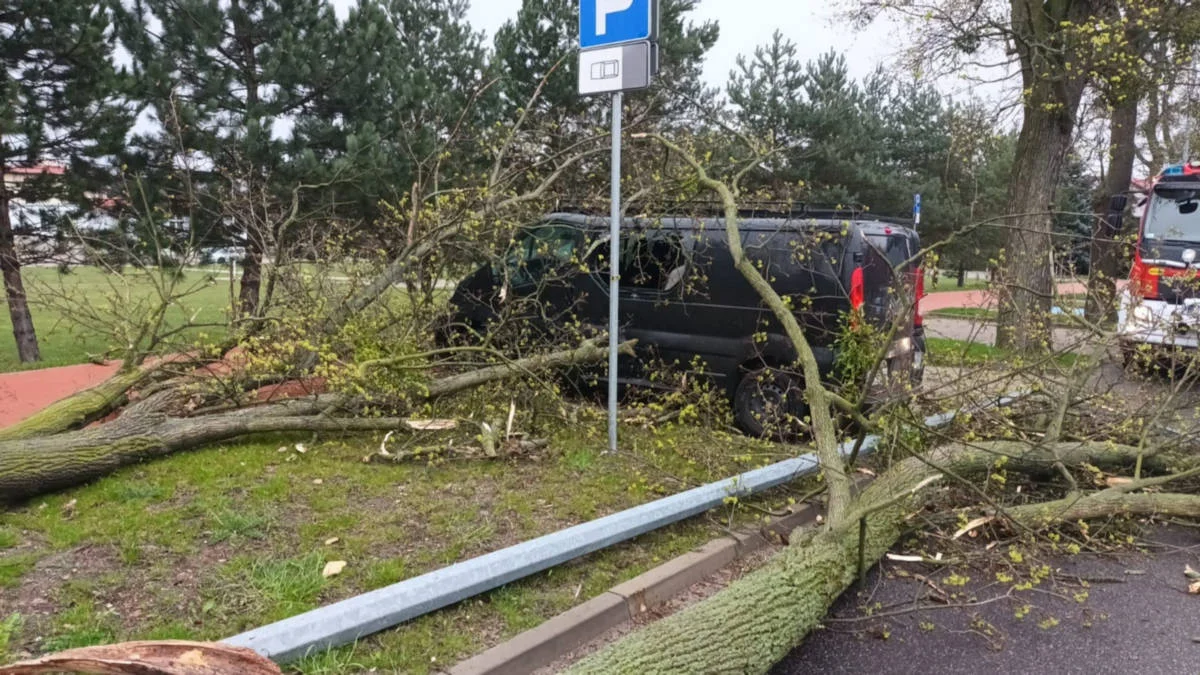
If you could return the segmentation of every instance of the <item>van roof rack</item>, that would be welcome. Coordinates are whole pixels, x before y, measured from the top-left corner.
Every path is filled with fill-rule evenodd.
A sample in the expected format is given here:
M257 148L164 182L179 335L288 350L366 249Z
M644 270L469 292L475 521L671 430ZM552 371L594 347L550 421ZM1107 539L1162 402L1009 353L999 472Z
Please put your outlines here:
M754 201L739 209L737 214L742 218L793 218L869 220L907 226L912 226L912 220L876 214L864 206L824 205L778 201ZM664 204L655 211L675 216L687 215L717 217L724 216L724 207L721 202L713 200L689 200ZM597 217L605 217L610 214L605 210L574 204L561 204L555 210L560 213L567 213ZM627 217L646 210L627 203Z

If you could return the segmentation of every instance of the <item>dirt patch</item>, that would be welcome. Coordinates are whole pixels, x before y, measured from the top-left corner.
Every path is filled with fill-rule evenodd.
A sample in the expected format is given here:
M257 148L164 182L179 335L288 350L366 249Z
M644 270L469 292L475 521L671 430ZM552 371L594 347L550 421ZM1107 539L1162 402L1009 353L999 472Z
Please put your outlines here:
M115 547L104 545L85 545L47 556L36 562L30 570L23 575L16 587L0 591L0 616L7 616L13 613L19 613L25 625L24 635L28 637L45 634L53 622L53 618L61 609L61 589L72 580L87 580L97 578L122 567L118 552Z
M535 675L551 675L561 672L583 658L602 649L641 627L660 620L714 595L745 575L761 567L783 548L771 545L736 561L726 567L698 582L658 607L652 608L635 618L612 629L600 637L577 649L561 656L551 664L535 671Z

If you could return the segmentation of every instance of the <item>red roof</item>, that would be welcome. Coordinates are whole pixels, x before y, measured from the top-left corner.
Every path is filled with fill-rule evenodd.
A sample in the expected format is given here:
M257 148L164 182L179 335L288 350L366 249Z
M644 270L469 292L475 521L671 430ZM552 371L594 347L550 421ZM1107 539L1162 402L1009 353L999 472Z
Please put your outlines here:
M52 175L64 175L66 172L66 167L59 164L40 164L27 167L8 167L7 172L12 174L31 175L47 174Z

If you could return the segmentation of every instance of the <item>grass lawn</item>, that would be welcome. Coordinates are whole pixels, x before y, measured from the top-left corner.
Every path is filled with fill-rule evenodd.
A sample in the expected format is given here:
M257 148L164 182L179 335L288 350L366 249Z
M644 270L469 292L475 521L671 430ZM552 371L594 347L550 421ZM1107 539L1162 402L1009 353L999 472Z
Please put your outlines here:
M94 267L79 266L64 276L53 267L29 267L22 270L43 359L36 364L20 364L11 334L11 321L6 308L0 315L0 373L89 362L111 350L116 336L144 323L143 318L159 304L156 285L166 279L158 270L142 271L129 268L121 275L110 274ZM176 284L175 296L182 296L166 313L165 326L181 326L187 319L198 326L173 336L167 350L184 350L196 342L218 339L224 335L231 302L228 266L209 266L202 268L187 268ZM346 275L365 273L340 266L327 274L334 281L344 281ZM309 262L298 265L304 277L317 278L318 270ZM398 312L408 305L408 298L399 290L394 297ZM448 300L451 291L442 287L433 294L438 301Z
M149 311L157 295L150 275L158 272L129 270L123 275L110 274L94 267L80 266L63 275L54 267L29 267L22 270L41 349L42 361L35 364L21 364L17 357L7 306L0 314L0 372L85 363L111 349L114 337L111 327L130 327ZM179 325L189 316L196 323L224 323L230 303L227 275L216 275L210 283L208 274L198 271L188 271L179 282L179 290L194 291L169 310L165 318L167 325ZM219 328L195 329L177 338L181 340L222 332Z
M1027 362L1028 357L1019 357L1010 352L985 343L949 339L945 338L927 337L927 364L933 366L980 366L994 364L1004 364L1015 365L1023 361ZM1077 361L1078 355L1071 352L1055 354L1054 361L1065 367L1069 367Z
M989 287L989 283L985 280L976 280L968 279L962 287L958 286L956 277L952 274L948 275L944 274L939 275L936 284L931 274L926 274L925 283L925 289L926 293L960 291L985 290Z
M624 453L604 456L605 424L600 409L584 405L577 424L554 423L528 431L552 440L541 458L500 461L450 461L388 465L363 463L363 457L378 448L380 437L276 437L183 453L124 470L91 484L0 511L0 658L122 640L171 638L213 640L703 483L797 454L797 450L698 428L654 432L629 425L622 429ZM378 668L381 672L430 673L529 628L723 532L728 522L762 518L761 512L731 505L561 566L296 665L296 672L315 674ZM755 501L772 510L809 490L814 483L801 481ZM342 575L324 580L320 571L332 559L349 562Z

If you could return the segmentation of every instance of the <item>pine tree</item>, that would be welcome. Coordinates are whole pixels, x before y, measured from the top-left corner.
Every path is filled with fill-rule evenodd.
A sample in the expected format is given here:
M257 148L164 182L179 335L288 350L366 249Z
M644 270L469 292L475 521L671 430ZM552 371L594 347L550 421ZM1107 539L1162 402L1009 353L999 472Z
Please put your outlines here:
M493 67L494 75L499 77L506 109L510 115L528 102L539 85L546 80L537 105L538 111L561 120L582 120L604 107L603 98L581 98L577 92L578 3L573 0L524 0L516 18L506 23L496 34ZM662 68L654 87L665 94L656 101L660 106L659 118L671 117L676 107L689 105L704 92L701 76L704 55L716 42L720 30L715 22L694 23L687 19L700 0L662 0L660 12L660 59Z
M368 221L377 216L381 200L399 204L415 183L426 183L437 166L440 180L452 182L478 165L478 153L467 154L450 136L468 134L482 128L496 112L493 91L482 81L486 64L482 35L473 31L466 20L467 0L390 0L386 2L364 2L352 10L342 30L340 57L351 67L299 117L288 149L296 172L310 180L318 176L323 183L343 174L354 178L335 185L317 198L336 204L339 216Z
M740 126L753 136L769 140L778 147L799 149L806 140L799 116L798 104L805 94L806 75L803 64L797 57L797 45L776 30L770 43L756 47L751 57L744 54L737 56L737 69L731 72L726 89L730 102L735 108ZM795 181L799 176L800 168L794 165L794 156L783 169L787 174L780 176L781 180Z
M88 188L97 187L97 165L112 157L124 141L132 120L132 111L121 95L124 77L113 65L115 14L121 11L119 5L91 0L1 0L0 5L0 175L7 175L9 169L22 164L31 166L47 160L68 163L68 170L60 180L47 175L12 188L0 180L0 265L18 353L22 363L40 360L38 343L23 284L10 209L13 199L59 197L86 205Z
M143 93L160 125L156 134L139 140L159 172L173 173L179 159L186 156L212 170L207 176L192 173L190 179L200 184L198 191L175 185L174 193L190 192L202 198L218 177L235 193L262 196L249 202L260 204L275 196L278 178L289 174L284 140L290 123L347 74L350 64L340 57L339 25L331 5L322 0L142 0L136 4L138 13L127 31L140 81L147 87ZM246 214L242 224L223 234L246 247L238 306L243 316L258 314L263 257L274 234L246 224L271 222L267 214ZM229 220L210 204L206 209L188 204L193 213L208 212L211 227L227 228ZM141 31L142 39L135 38L143 25L161 25L159 31ZM193 220L193 227L203 228L204 223Z

